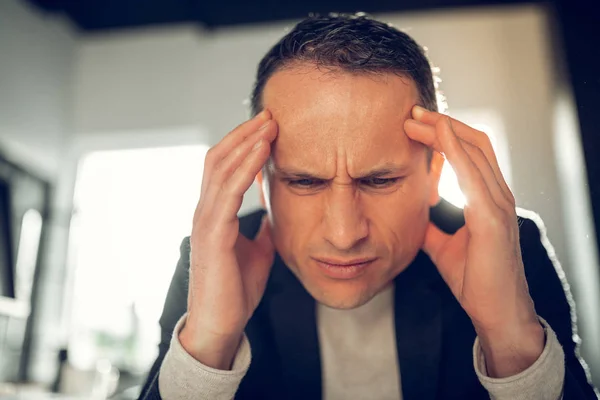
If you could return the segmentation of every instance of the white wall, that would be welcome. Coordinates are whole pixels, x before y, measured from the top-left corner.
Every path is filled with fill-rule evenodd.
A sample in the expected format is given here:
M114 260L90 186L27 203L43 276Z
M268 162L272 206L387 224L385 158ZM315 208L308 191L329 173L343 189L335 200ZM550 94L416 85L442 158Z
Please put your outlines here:
M76 40L72 31L64 20L43 15L36 9L31 8L26 1L10 0L1 0L0 5L0 147L11 156L46 176L52 177L58 172L60 155L71 127L71 88Z

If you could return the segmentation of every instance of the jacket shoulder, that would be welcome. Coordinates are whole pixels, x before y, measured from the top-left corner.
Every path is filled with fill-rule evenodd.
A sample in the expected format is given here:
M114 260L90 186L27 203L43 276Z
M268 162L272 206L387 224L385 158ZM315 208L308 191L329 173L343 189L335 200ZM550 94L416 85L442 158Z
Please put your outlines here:
M524 262L532 257L535 258L540 257L548 261L544 264L549 264L555 269L558 276L564 280L564 274L554 248L548 239L546 227L540 215L533 211L516 207L519 230L519 236L522 255ZM526 269L531 266L525 265Z

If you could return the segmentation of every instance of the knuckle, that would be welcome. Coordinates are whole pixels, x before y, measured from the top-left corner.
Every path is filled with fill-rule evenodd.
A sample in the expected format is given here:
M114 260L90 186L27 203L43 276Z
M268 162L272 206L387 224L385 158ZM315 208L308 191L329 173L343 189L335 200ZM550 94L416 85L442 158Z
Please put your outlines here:
M486 132L479 130L478 131L479 135L482 145L490 146L491 148L492 143L489 136Z
M248 146L248 144L245 144L245 146L239 145L234 148L231 153L231 155L235 158L237 158L241 156L246 150L247 149L243 148Z
M437 130L438 129L443 129L446 125L447 127L448 122L450 119L450 117L448 116L443 116L437 120L435 124Z
M216 165L211 172L211 186L214 187L218 188L222 186L223 182L226 178L227 175L231 172L229 168L225 165L222 164L224 163L219 163L221 164Z
M493 151L493 148L491 140L487 133L484 133L486 132L480 130L476 130L477 133L476 138L478 147L492 151Z
M214 163L215 154L214 147L208 150L205 156L204 163L204 169L205 171L210 170Z

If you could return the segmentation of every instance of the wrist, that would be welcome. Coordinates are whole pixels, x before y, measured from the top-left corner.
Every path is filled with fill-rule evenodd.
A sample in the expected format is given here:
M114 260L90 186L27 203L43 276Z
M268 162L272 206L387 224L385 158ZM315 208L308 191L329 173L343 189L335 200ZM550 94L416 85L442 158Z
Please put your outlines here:
M207 331L195 329L193 325L185 323L178 335L179 341L184 350L195 359L206 366L216 369L223 370L230 370L244 332L227 335L214 335Z
M542 353L545 346L545 330L536 317L535 321L525 323L513 324L508 324L500 329L488 329L476 328L477 333L482 351L484 355L486 367L489 376L495 378L503 378L515 375L525 370L535 363Z

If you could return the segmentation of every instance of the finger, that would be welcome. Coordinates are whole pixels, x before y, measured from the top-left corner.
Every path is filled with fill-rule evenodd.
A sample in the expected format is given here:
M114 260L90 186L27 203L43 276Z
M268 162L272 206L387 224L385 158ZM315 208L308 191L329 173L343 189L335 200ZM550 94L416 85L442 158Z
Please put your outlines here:
M488 186L497 205L510 209L514 209L514 197L508 197L501 185L498 181L498 177L488 159L480 148L469 143L461 140L462 145L482 174L484 179ZM420 122L415 120L407 120L405 123L405 131L410 138L431 147L436 151L443 152L442 146L439 141L437 132L435 127ZM455 126L453 121L452 126Z
M462 142L463 147L481 174L490 192L495 203L500 207L507 210L507 211L514 210L514 206L504 192L488 160L480 148L465 142Z
M503 191L506 197L514 206L515 202L514 197L501 172L497 158L488 135L465 124L455 119L452 119L452 126L456 134L460 139L480 148L488 160L493 170L497 180ZM424 125L435 126L440 119L448 116L443 114L427 110L419 106L415 106L412 110L412 115L414 119ZM413 128L418 128L418 125L412 125Z
M471 159L453 130L451 123L450 118L445 118L438 121L436 127L439 141L446 158L450 163L456 173L459 185L466 198L468 205L472 205L474 209L478 209L487 212L492 212L496 205L493 201L490 191L483 178L481 173Z
M514 209L513 198L508 197L497 179L497 176L490 163L480 148L464 141L460 142L469 156L480 171L485 181L489 188L493 198L497 205L510 209ZM405 130L408 136L412 139L421 142L439 152L444 152L437 136L436 128L415 120L407 120L405 124Z
M241 164L251 152L253 148L253 146L261 140L265 140L271 143L275 138L277 134L277 129L275 121L267 121L259 130L255 132L234 148L215 166L212 174L209 178L208 187L215 186L219 188L232 174Z
M414 119L426 125L435 126L440 119L447 118L451 118L453 128L458 136L462 139L472 144L477 145L481 144L482 135L487 136L486 134L471 127L470 126L450 117L447 115L432 111L426 109L417 105L413 107L411 115Z
M220 188L219 195L215 199L215 204L206 208L211 209L218 224L221 223L225 224L233 221L237 219L237 213L241 206L244 194L252 184L256 176L267 160L270 153L270 143L264 139L260 139L254 146L250 153L229 178Z
M433 126L426 124L414 119L406 119L404 125L404 130L407 136L411 139L420 142L429 147L430 147L439 152L442 152L441 145L439 142L435 126Z
M203 182L203 189L199 203L198 201L197 210L201 207L208 207L209 209L216 204L218 207L218 202L216 198L221 195L221 189L223 185L235 171L251 153L253 148L259 140L266 140L269 144L277 137L277 124L272 120L266 123L257 131L242 142L235 148L220 163L214 167L212 174L209 176L205 176L205 182ZM194 220L198 217L200 213L196 213Z
M263 110L253 118L239 125L224 137L215 148L215 158L219 159L221 157L225 156L230 149L237 146L240 143L247 137L259 129L265 123L272 119L272 114L267 110Z
M272 118L271 114L268 110L264 110L253 118L241 124L225 136L218 144L214 146L207 152L204 163L204 168L202 190L205 188L205 178L211 176L213 168L225 157L229 154L232 149L236 147L241 143L249 136L253 134Z

